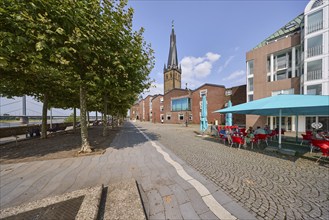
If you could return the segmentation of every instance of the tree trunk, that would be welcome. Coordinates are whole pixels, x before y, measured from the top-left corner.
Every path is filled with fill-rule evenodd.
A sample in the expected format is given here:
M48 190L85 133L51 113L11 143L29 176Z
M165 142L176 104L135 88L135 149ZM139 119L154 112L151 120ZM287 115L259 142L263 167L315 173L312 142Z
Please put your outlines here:
M76 108L73 108L73 130L75 133L76 125Z
M106 136L107 136L108 132L107 117L107 109L108 111L107 107L108 103L107 105L107 95L105 94L103 99L104 101L103 106L104 104L103 108L104 106L103 113L104 117L103 118L103 134L101 135Z
M42 113L42 120L41 137L42 139L46 139L47 137L47 119L48 103L48 95L46 94L44 94L43 104Z
M87 153L92 152L90 145L88 141L88 130L87 125L86 112L87 106L86 99L87 93L85 87L85 85L82 81L82 83L80 86L80 115L81 133L81 151L80 149L79 153Z
M90 127L90 118L89 113L91 112L87 111L86 110L87 114L87 127Z

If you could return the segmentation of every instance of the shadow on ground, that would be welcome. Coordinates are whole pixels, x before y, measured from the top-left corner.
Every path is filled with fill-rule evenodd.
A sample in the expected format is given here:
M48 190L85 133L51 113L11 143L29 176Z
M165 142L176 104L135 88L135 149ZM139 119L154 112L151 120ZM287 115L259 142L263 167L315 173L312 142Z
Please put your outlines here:
M51 135L46 139L35 138L31 139L27 139L17 142L17 147L15 142L0 145L0 153L1 151L0 160L1 164L7 163L30 162L28 161L44 160L65 158L82 156L84 155L78 155L81 145L81 137L80 130L70 131L55 133ZM120 127L111 129L109 129L108 135L104 137L102 135L102 126L96 126L88 128L88 133L89 141L91 146L94 150L94 152L87 155L99 154L104 152L106 148L110 147L110 145L117 134L121 129Z

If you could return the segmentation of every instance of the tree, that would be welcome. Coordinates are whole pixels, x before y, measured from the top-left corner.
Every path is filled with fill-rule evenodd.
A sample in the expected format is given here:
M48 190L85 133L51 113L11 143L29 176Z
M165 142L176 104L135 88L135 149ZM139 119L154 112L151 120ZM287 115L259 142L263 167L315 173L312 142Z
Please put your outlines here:
M6 73L5 82L0 85L0 93L6 95L29 94L43 100L46 109L49 101L52 106L71 107L77 107L77 97L79 97L81 124L81 137L82 143L81 152L90 152L91 150L88 138L86 115L86 109L100 109L99 102L104 102L104 112L109 102L114 103L112 112L122 111L122 106L126 107L131 100L131 96L141 92L150 85L148 75L154 64L153 51L144 41L142 35L144 30L133 32L132 27L133 10L127 7L127 1L122 0L117 2L105 1L100 4L98 0L65 0L61 1L53 0L35 0L31 1L5 0L1 4L0 12L1 18L1 29L0 70ZM27 78L32 80L26 83ZM74 99L68 99L71 95Z

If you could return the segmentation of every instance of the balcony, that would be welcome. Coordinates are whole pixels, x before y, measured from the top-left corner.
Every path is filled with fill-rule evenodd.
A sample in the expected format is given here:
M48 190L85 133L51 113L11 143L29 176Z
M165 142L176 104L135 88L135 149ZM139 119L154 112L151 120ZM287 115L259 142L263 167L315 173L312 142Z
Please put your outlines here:
M313 70L315 71L311 71L307 72L307 81L318 80L318 79L322 79L322 70Z
M323 52L322 53L323 49L322 45L318 45L320 46L317 46L310 48L307 49L307 57L311 57L319 55L321 55Z
M315 32L319 30L323 29L323 21L321 21L311 24L308 25L307 30L308 34Z

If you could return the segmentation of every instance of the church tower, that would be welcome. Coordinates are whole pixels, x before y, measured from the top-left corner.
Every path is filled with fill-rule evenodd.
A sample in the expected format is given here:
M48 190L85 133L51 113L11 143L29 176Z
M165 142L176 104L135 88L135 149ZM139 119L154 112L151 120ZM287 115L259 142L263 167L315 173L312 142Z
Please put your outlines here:
M164 94L175 88L181 88L181 68L180 64L178 67L178 61L176 43L176 36L174 32L174 26L172 22L172 31L170 37L170 46L168 60L167 67L165 63L164 68Z

